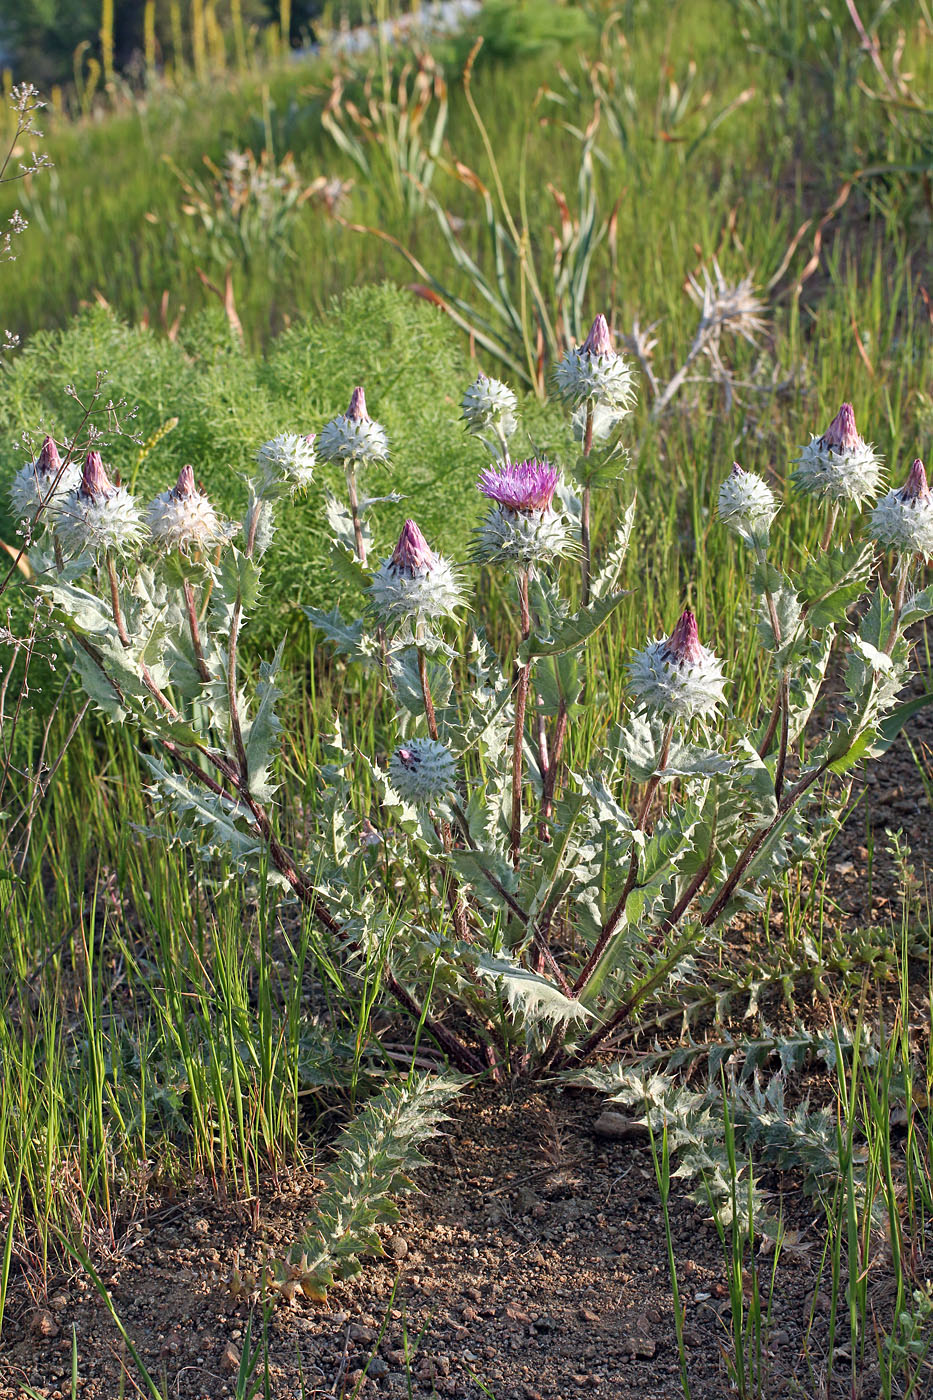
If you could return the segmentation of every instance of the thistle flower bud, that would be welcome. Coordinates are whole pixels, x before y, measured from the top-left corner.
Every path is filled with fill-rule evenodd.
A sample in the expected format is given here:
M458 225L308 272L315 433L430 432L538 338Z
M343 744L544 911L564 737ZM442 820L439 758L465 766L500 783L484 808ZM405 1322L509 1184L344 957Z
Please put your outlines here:
M191 549L206 549L227 539L227 533L208 498L197 490L192 466L187 465L182 468L175 486L157 496L148 506L145 513L145 521L155 541L168 551L176 549L186 553Z
M463 600L458 578L451 565L432 551L414 520L406 520L391 558L385 560L375 573L370 588L372 604L379 621L390 631L403 622L411 622L416 632L426 623L432 623L453 613Z
M433 739L412 739L395 751L389 760L389 777L393 787L405 801L418 805L432 805L448 794L454 785L456 774L455 760L443 744Z
M905 483L901 488L889 491L873 510L869 526L869 533L880 545L906 555L917 554L927 557L933 556L933 495L929 488L923 463L917 458L913 463Z
M480 434L498 431L507 439L514 431L516 426L517 399L513 391L505 384L480 372L475 380L466 391L462 403L463 414L469 433Z
M86 553L96 555L110 551L124 553L139 543L142 531L139 513L134 499L123 486L117 486L110 480L98 451L90 451L87 456L79 485L63 498L55 520L55 529L65 554L76 556Z
M768 547L770 526L779 508L772 490L760 476L746 471L735 461L731 473L720 486L718 497L718 510L721 521L749 546L763 548Z
M590 402L613 410L617 421L629 411L634 400L634 376L628 361L613 349L611 334L605 317L601 314L596 317L583 344L569 349L557 366L555 372L555 382L559 396L572 405Z
M13 516L20 522L31 519L41 504L51 511L59 504L67 493L77 487L81 479L81 471L76 462L70 462L63 468L57 447L51 436L46 436L39 454L35 461L24 465L13 478L10 489L10 499Z
M711 716L722 702L725 682L720 661L712 652L700 644L695 616L691 611L685 610L670 637L650 642L644 650L636 654L628 669L631 690L641 709L649 714L656 714L671 720L687 720Z
M881 483L882 458L858 433L851 404L844 403L824 434L811 440L800 452L792 479L799 490L839 503L851 502L857 505L876 496Z
M263 468L267 483L271 484L277 480L283 480L295 489L307 487L311 484L316 463L315 437L313 433L304 435L283 433L262 445L256 453L257 460Z
M509 462L483 470L477 488L496 504L476 533L474 557L479 563L500 563L512 568L533 571L570 552L572 544L565 522L551 507L559 476L558 469L546 462L534 459L518 463Z
M388 455L388 440L384 427L369 417L366 407L364 389L359 386L353 390L347 412L336 417L323 428L318 439L318 452L324 460L345 464L352 462L362 465L386 462Z

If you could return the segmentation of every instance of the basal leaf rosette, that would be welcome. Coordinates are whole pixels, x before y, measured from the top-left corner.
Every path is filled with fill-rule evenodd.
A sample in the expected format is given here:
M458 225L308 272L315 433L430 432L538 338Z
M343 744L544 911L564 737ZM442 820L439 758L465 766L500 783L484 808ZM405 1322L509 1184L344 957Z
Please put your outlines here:
M73 557L88 554L97 557L109 552L125 555L138 545L142 536L142 524L135 500L124 487L115 485L106 473L99 451L90 451L87 456L79 485L63 497L55 515L55 531L64 553Z
M690 610L685 610L670 637L653 641L643 650L637 653L628 667L629 685L640 711L672 721L689 721L695 718L706 719L712 717L724 699L725 680L721 663L712 651L700 644L695 616Z
M557 393L566 402L574 406L590 403L611 411L616 421L627 414L634 401L634 374L626 358L614 350L610 331L605 316L600 314L595 319L583 345L570 348L557 365L554 376Z
M852 503L858 506L876 496L881 484L883 460L871 444L867 444L857 431L853 409L850 403L844 403L823 436L813 437L801 451L791 479L798 490L840 504Z
M905 483L901 488L889 491L874 508L869 525L869 534L883 547L905 555L933 556L933 495L929 488L923 462L917 458L913 463Z
M383 426L369 417L366 407L364 389L359 385L353 390L347 413L338 415L321 430L317 442L318 454L322 459L345 466L352 463L362 466L385 463L388 457L388 438Z
M763 478L742 468L736 461L731 473L720 486L718 497L718 512L722 523L751 548L768 548L770 527L779 509L775 495Z
M514 432L516 425L517 400L513 391L505 384L480 372L475 380L466 391L462 403L463 416L469 432L479 435L499 431L505 439Z
M192 466L186 465L181 471L175 486L157 496L146 508L145 521L156 544L167 552L174 550L187 554L194 550L207 550L226 541L230 534L230 528L224 525L208 498L197 489Z
M314 433L304 434L281 433L261 446L256 453L256 458L262 469L268 486L280 481L295 490L308 487L312 483L316 464L315 437Z
M518 570L534 572L571 552L573 545L564 518L553 510L553 500L559 477L559 470L549 462L533 459L517 463L509 462L492 466L482 472L477 489L495 504L477 531L473 557L478 563L503 565Z
M46 436L36 461L25 464L16 474L10 486L10 502L13 517L20 523L30 520L41 506L50 512L60 505L66 496L80 485L82 472L77 463L72 461L63 466L57 446L50 436Z
M390 632L407 623L411 624L416 637L423 629L451 616L464 601L456 572L450 563L431 549L416 522L409 519L404 524L392 556L381 564L374 574L370 587L370 594L374 611L379 621Z
M394 789L404 801L417 806L433 806L445 798L453 789L456 779L456 762L444 744L434 739L410 739L394 751L389 760L389 779Z

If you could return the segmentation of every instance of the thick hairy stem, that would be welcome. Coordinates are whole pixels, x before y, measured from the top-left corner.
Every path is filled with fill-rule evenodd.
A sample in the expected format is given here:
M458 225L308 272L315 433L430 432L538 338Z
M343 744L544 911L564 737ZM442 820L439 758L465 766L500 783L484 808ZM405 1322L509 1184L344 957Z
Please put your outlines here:
M590 585L592 566L591 525L591 488L588 482L583 489L581 512L582 578L582 601L584 606L588 606L590 599ZM583 457L588 458L592 450L594 414L593 402L587 402L583 444Z
M514 868L518 869L520 862L522 791L523 786L524 730L525 716L531 673L530 662L519 668L516 687L515 714L512 763L512 800L510 853ZM526 640L530 633L530 616L528 592L529 588L527 572L521 572L518 582L521 613L522 640Z
M237 696L237 657L238 637L242 614L242 603L238 592L231 619L227 653L227 695L232 739L240 773L240 780L243 788L248 791L248 763L240 721Z
M804 777L783 796L776 816L768 826L759 830L747 844L731 873L702 919L702 927L709 927L716 922L761 846L770 837L803 795L825 772L828 766L828 760Z
M204 655L200 635L200 630L196 605L192 588L189 580L185 578L183 586L190 634L198 671L202 682L206 684L210 682L211 676Z
M909 556L899 555L897 569L898 579L894 601L894 615L884 647L885 652L890 656L896 640L906 597L909 567Z
M612 912L604 925L599 938L574 985L574 995L579 996L587 985L608 943L616 931L625 911L625 907L636 881L639 857L639 848L633 833L633 839L629 867L622 892ZM675 722L671 721L667 726L657 769L647 784L637 819L635 832L644 832L651 805L669 758Z
M465 941L471 940L465 905L460 890L458 881L453 869L448 866L445 871L445 893L458 937ZM438 742L439 734L427 670L425 653L423 647L417 647L417 653L420 679L428 729L431 738ZM440 834L445 852L449 854L453 844L451 828L447 821L442 821Z
M837 500L833 505L827 520L821 541L821 551L824 552L829 548L834 530L839 516L840 508L840 504Z
M418 646L417 651L419 675L425 707L428 730L431 738L437 742L439 736L435 711L427 671L426 657L423 647Z
M362 529L362 523L360 514L355 465L351 462L347 467L346 476L355 540L357 556L362 566L366 566L367 558Z
M565 702L561 699L559 706L555 729L553 747L544 782L542 817L546 823L553 813L553 799L566 736L568 721L568 714Z
M126 648L130 648L131 644L125 623L120 602L119 585L114 557L109 551L106 557L106 563L110 587L113 617L121 643Z
M781 799L787 755L789 728L789 679L786 667L782 667L779 679L778 692L772 717L763 743L758 754L763 758L768 751L779 718L781 731L779 750L775 771L774 785L777 799ZM764 594L776 647L780 648L784 642L783 633L772 592L767 582L767 560L761 545L756 543L755 547L757 556L765 581Z

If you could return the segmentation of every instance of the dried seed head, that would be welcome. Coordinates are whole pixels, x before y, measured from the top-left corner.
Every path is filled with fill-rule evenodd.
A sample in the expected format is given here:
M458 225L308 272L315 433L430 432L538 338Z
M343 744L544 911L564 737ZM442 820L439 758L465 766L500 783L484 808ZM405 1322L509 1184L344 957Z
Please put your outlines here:
M844 403L826 431L820 437L812 436L810 441L800 452L792 479L798 490L842 504L851 502L857 505L876 496L881 484L882 459L857 431L854 412L850 404Z
M722 702L725 683L720 660L700 644L695 616L691 611L685 610L669 638L652 641L644 650L636 654L628 668L631 690L642 711L672 720L688 720L712 716Z
M721 485L718 494L718 511L721 521L750 547L767 548L770 526L779 508L772 490L760 476L746 471L735 461L731 473Z
M10 500L13 517L20 523L33 518L40 505L46 509L49 519L66 495L81 483L81 470L75 462L69 462L64 468L56 444L50 436L46 436L39 454L34 462L27 463L16 473L10 486Z
M439 801L452 790L456 777L456 765L453 757L443 744L433 739L412 739L395 751L389 760L389 777L393 787L405 801L418 805L431 805Z
M873 510L869 526L869 533L880 545L906 555L917 554L926 557L933 557L933 495L929 488L923 463L917 458L913 463L905 483L901 488L889 491Z
M145 521L155 541L167 551L176 549L186 553L193 549L207 549L228 539L231 527L225 528L207 497L197 491L193 468L187 465L182 468L175 486L157 496L146 508Z

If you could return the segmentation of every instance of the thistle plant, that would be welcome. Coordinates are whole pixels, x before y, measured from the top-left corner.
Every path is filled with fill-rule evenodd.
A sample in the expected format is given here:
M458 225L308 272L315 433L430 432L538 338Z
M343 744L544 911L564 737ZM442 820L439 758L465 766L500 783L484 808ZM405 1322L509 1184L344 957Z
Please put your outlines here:
M192 467L142 512L93 453L53 519L66 559L61 569L35 551L36 576L90 699L111 718L136 724L158 798L175 816L168 833L200 847L209 861L275 880L283 898L304 905L348 979L380 967L383 990L457 1069L494 1078L579 1066L716 951L731 920L758 911L789 865L812 859L843 810L855 766L883 752L910 711L897 700L908 675L908 628L933 612L933 590L916 591L918 562L931 551L933 503L920 462L864 523L842 530L837 505L859 506L868 496L867 448L851 436L848 414L808 452L799 483L827 501L830 529L825 547L792 571L774 555L771 526L781 503L774 482L735 463L717 492L719 518L745 556L765 681L760 709L734 714L736 667L714 609L698 610L687 591L679 614L645 630L624 642L626 702L610 715L586 656L588 643L618 609L635 502L620 505L617 530L604 549L583 537L581 505L558 463L511 454L520 432L518 404L506 386L480 379L467 393L463 412L477 443L477 518L472 559L461 567L445 559L412 519L379 551L372 549L356 474L387 461L387 439L356 389L348 411L312 435L284 433L260 449L240 527L227 526L197 489ZM350 489L349 511L328 498L335 550L358 605L355 619L306 608L321 641L384 693L394 718L373 752L350 755L337 737L324 750L311 829L277 810L278 650L249 683L239 663L241 635L274 548L274 514L298 491L316 492L314 456L342 466ZM605 322L601 318L560 375L568 413L601 407L626 418L632 377L615 359ZM473 622L470 600L492 570L517 604L515 634L500 656ZM564 586L589 548L589 598L574 610ZM599 740L590 753L575 737L590 706ZM844 701L822 699L829 672L844 681Z

